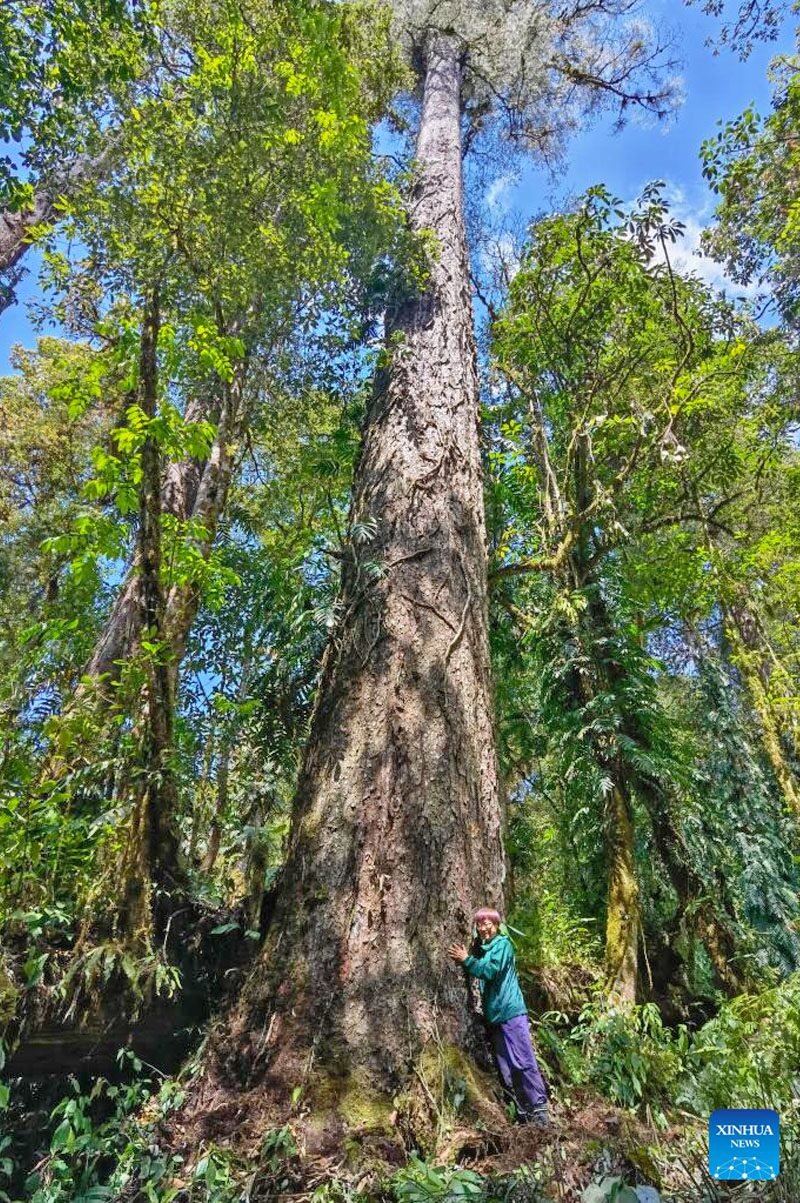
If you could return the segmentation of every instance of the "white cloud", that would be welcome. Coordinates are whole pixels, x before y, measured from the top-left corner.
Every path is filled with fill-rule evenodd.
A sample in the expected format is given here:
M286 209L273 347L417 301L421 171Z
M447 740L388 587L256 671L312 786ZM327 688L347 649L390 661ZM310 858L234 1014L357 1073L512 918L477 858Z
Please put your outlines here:
M501 175L494 179L487 189L484 197L486 206L497 213L507 212L510 206L510 193L516 177L510 173Z
M701 240L703 231L711 222L713 214L713 202L708 196L704 196L701 204L692 204L683 189L675 185L669 185L665 191L671 216L684 225L683 235L673 244L668 244L669 259L674 271L684 275L692 273L714 288L725 291L730 297L739 296L754 297L760 290L755 283L745 286L732 281L725 273L723 266L701 253ZM659 249L656 258L663 259L663 252Z

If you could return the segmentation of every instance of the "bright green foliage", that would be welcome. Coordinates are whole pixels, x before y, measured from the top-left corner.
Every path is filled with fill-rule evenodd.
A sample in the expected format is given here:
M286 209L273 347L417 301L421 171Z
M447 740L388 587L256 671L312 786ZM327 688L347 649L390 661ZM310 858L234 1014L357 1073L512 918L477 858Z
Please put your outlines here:
M783 975L793 972L800 963L800 939L796 928L798 878L791 851L794 838L794 822L776 802L774 785L753 729L737 695L737 683L729 669L709 658L700 663L696 680L671 683L681 700L687 739L694 745L695 785L682 816L687 853L701 875L713 875L714 891L740 919L741 966L755 965L759 972L768 967Z
M672 1030L664 1025L659 1008L651 1003L625 1010L609 1008L599 998L586 1004L575 1022L556 1012L545 1014L537 1028L537 1040L567 1087L589 1085L620 1107L638 1111L659 1126L666 1126L675 1107L681 1107L704 1119L715 1109L733 1107L773 1107L782 1112L794 1100L793 1081L800 1037L799 980L795 973L778 986L754 995L745 994L724 1002L715 1016L691 1034L683 1024Z
M166 760L186 874L180 906L226 908L208 927L209 958L259 947L264 901L284 861L289 811L327 638L336 625L340 565L371 532L350 522L350 485L375 368L398 346L375 351L382 312L412 295L425 271L422 253L404 235L400 198L407 181L374 155L373 128L406 78L382 7L363 1L172 0L0 6L11 140L31 139L26 168L4 163L0 183L17 205L31 197L27 182L72 152L103 157L102 170L75 174L58 212L71 247L41 230L49 308L82 343L43 338L0 384L0 860L0 1025L46 1002L76 1016L95 999L121 993L134 1016L158 996L165 1005L183 986L161 938L135 955L115 924L119 872L143 782L142 750L154 664L174 672L174 726ZM731 1103L788 1102L797 1049L797 838L764 737L771 714L788 775L800 773L800 536L795 353L790 340L669 265L679 230L654 185L630 208L596 187L572 210L537 221L492 333L492 385L485 415L492 585L491 615L501 759L508 795L515 949L531 1002L559 1008L538 1025L537 1041L561 1099L593 1092L657 1125ZM160 1150L159 1125L184 1098L182 1081L150 1082L135 1061L115 1084L76 1082L52 1113L50 1134L25 1192L38 1203L119 1197L228 1201L301 1190L294 1122L306 1105L301 1086L291 1096L292 1122L268 1130L252 1164L223 1145L199 1146L185 1164ZM793 320L793 79L786 75L773 118L733 123L707 151L707 171L722 190L718 250L743 278L771 271L784 314ZM221 504L181 515L160 499L161 591L172 623L147 632L104 693L82 675L137 549L146 451L155 449L162 482L221 464ZM639 1006L615 1010L599 998L615 790L629 804L639 915ZM526 1200L546 1199L541 1161L505 1179L413 1158L374 1187L379 1200ZM153 410L142 395L143 314L157 300L160 321ZM628 1199L626 1179L599 1158L583 1199ZM356 1180L317 1186L313 1203L367 1203ZM0 1192L26 1175L13 1143L0 1136ZM23 1089L0 1086L0 1109L24 1130ZM445 1102L463 1116L464 1078L443 1077Z
M41 338L36 352L16 352L18 375L0 381L0 404L3 448L0 475L0 607L2 616L0 692L4 738L0 784L0 841L5 869L0 888L0 913L22 907L25 912L45 894L48 899L35 940L47 927L49 936L68 928L69 899L95 834L96 813L86 811L78 795L74 807L65 806L70 795L63 791L40 797L35 788L40 741L61 693L70 690L76 667L89 653L107 598L94 560L79 571L64 572L78 526L99 524L108 529L113 549L124 543L124 529L110 525L96 505L86 506L86 490L92 474L91 449L107 437L117 396L107 361L84 345ZM69 411L75 397L87 397L90 403Z
M557 1013L545 1014L538 1030L540 1043L555 1057L559 1070L571 1085L589 1085L621 1107L636 1110L641 1107L650 1120L661 1126L666 1126L665 1108L674 1101L689 1049L689 1037L686 1027L681 1024L675 1033L665 1026L658 1006L650 1003L624 1010L609 1008L600 997L583 1006L576 1022L566 1025L566 1017Z
M173 1079L154 1080L145 1074L142 1063L130 1053L120 1053L120 1063L125 1075L121 1081L113 1083L99 1077L86 1092L74 1078L71 1090L54 1108L50 1118L52 1126L48 1152L25 1182L25 1197L33 1203L60 1203L80 1199L93 1203L115 1198L135 1174L140 1183L144 1199L165 1203L176 1196L171 1183L180 1169L180 1159L158 1151L152 1140L152 1125L180 1107L185 1096L180 1083ZM115 1167L109 1179L109 1166ZM148 1121L141 1121L146 1110Z
M187 783L198 781L193 798L192 823L198 850L207 848L209 829L218 824L222 838L222 854L216 868L218 887L225 893L240 893L242 856L258 847L268 882L282 858L289 806L322 651L335 615L339 559L346 551L346 502L362 407L357 387L354 394L311 390L307 396L285 395L274 400L281 421L257 426L252 433L252 462L231 498L227 536L220 553L225 566L237 576L219 607L202 612L189 644L180 716L181 744Z
M587 916L602 917L605 903L607 800L616 786L631 795L645 937L654 967L674 956L693 962L688 933L710 906L731 938L740 940L741 970L765 961L791 968L798 962L790 918L798 896L794 869L786 862L774 785L766 782L750 733L750 775L759 779L762 805L756 806L740 771L737 792L722 804L718 735L708 730L707 702L696 701L696 725L686 722L686 705L698 686L684 664L673 670L652 652L681 642L680 623L710 618L724 593L714 541L723 532L726 558L752 556L753 541L737 519L753 507L739 500L758 488L766 466L791 463L791 418L776 384L792 360L780 338L761 335L747 318L695 280L680 280L669 267L669 247L680 233L653 188L627 213L601 189L593 189L576 212L547 218L533 226L527 253L511 287L509 305L494 326L496 370L506 389L492 407L489 508L494 521L495 635L503 758L519 800L512 813L511 846L520 851L525 886L518 900L526 916L520 925L538 934L530 955L546 963L548 944L564 950ZM772 891L753 889L754 847L767 852ZM692 971L710 983L699 961Z
M720 197L715 223L705 235L705 248L724 264L734 280L744 285L755 284L771 290L783 317L795 327L800 317L800 207L797 200L797 181L800 168L800 79L797 56L777 59L771 71L774 87L773 112L765 119L749 107L738 118L723 125L717 134L702 145L703 173Z
M25 644L37 643L36 621L49 618L65 626L79 616L85 619L93 601L89 582L66 581L61 574L64 554L57 541L71 536L91 473L90 452L99 440L105 438L112 419L114 393L107 376L108 364L86 346L44 337L35 352L16 351L13 363L19 375L0 381L0 593L4 627L1 643L5 651L4 686L19 668L19 656ZM28 678L25 683L26 702L36 695L37 685ZM71 408L77 397L90 398L91 408ZM92 637L90 626L78 635L75 622L72 639Z
M119 133L119 166L104 179L91 182L70 206L90 251L95 285L98 271L108 270L108 285L135 292L161 275L164 304L174 298L183 324L188 317L193 331L184 335L202 370L217 370L227 355L218 316L240 320L252 305L267 311L303 286L327 282L345 269L350 255L340 236L356 205L393 206L392 190L376 181L374 193L367 187L370 120L377 116L395 80L380 17L367 6L330 8L309 4L275 7L242 1L223 10L202 0L184 0L165 13L170 22L159 31L169 58L159 70L157 91L151 84Z
M166 10L158 30L166 57L116 137L120 161L100 178L87 180L70 195L68 227L88 250L84 259L71 264L55 249L48 257L50 282L58 295L56 311L105 341L124 390L136 388L139 364L140 311L144 296L157 284L161 317L159 345L159 412L146 424L137 404L127 405L108 446L96 451L92 498L110 497L123 518L138 507L140 451L146 437L155 439L163 459L205 458L224 390L238 370L250 380L227 445L235 455L243 431L267 405L279 351L305 328L316 329L323 305L349 325L352 305L369 310L373 264L397 241L398 196L372 168L369 127L399 76L386 46L386 19L368 7L297 5L289 9L240 3L221 11L216 5L187 0ZM183 582L219 592L226 579L214 573L203 529L167 521L164 559L173 573L164 588ZM97 513L74 529L73 564L80 573L94 555L109 557L108 533ZM208 415L200 422L180 417L192 403Z
M446 1167L437 1167L427 1164L414 1154L406 1167L395 1175L392 1181L392 1194L397 1203L425 1203L429 1200L435 1200L441 1203L455 1203L460 1200L484 1199L486 1195L481 1177L471 1170Z
M144 697L152 663L176 663L188 642L188 666L179 683L172 763L192 879L201 895L257 898L281 858L285 811L330 603L317 588L331 576L326 544L340 542L364 376L363 341L392 281L413 273L414 254L403 242L399 193L372 154L371 127L403 76L389 41L387 16L373 5L217 3L183 0L150 12L147 70L129 82L136 96L114 133L114 154L101 172L75 180L65 211L75 257L53 243L45 259L55 314L99 347L92 351L48 343L25 363L25 383L8 383L20 415L8 429L19 462L44 462L53 480L14 504L5 534L10 612L2 687L10 735L3 748L0 844L5 865L0 920L22 939L28 913L40 916L35 954L43 956L51 939L74 939L77 921L111 897L138 782ZM212 507L190 517L161 513L161 591L199 610L198 628L171 642L150 632L121 670L110 708L90 705L94 684L80 678L134 552L142 486L142 450L155 445L162 469L227 456L221 488L233 500L232 522ZM156 412L147 415L139 398L143 304L156 293L160 319ZM197 872L217 828L224 834L217 879ZM239 399L221 440L217 422L235 383ZM45 417L26 425L30 393ZM40 976L50 985L60 970L45 959Z
M794 1083L800 1048L800 978L795 974L778 986L757 995L743 995L724 1004L717 1015L700 1029L691 1042L685 1076L676 1100L702 1116L717 1108L738 1107L772 1107L783 1113L796 1098Z
M73 163L78 156L96 152L110 124L113 129L137 79L144 73L156 4L131 0L14 0L0 10L0 136L13 152L0 159L0 208L25 208L38 181L56 167L63 172L64 158Z

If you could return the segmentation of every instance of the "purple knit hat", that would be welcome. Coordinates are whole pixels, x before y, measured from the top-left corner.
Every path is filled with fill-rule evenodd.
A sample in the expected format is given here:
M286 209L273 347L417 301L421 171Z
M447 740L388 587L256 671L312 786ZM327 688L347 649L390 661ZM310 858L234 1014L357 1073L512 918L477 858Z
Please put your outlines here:
M476 923L482 919L488 919L500 926L502 922L502 918L499 912L490 908L480 908L474 913L473 920Z

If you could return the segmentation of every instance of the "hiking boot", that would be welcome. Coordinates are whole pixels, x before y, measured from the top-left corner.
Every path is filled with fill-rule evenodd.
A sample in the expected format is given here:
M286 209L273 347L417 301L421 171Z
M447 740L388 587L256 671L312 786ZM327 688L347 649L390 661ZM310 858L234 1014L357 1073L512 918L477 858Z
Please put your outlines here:
M530 1115L530 1121L537 1127L543 1129L547 1129L551 1127L551 1123L548 1106L544 1105L533 1109Z
M530 1112L519 1112L516 1118L518 1124L524 1125L531 1124L537 1128L546 1129L550 1128L551 1124L548 1107L546 1104L539 1107L532 1108Z

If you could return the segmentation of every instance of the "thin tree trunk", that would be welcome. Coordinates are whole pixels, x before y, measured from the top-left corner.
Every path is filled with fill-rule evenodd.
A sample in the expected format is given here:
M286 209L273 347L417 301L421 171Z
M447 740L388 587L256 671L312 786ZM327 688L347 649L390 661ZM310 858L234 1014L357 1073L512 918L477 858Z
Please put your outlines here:
M241 422L248 361L244 358L236 364L232 381L224 386L215 439L198 480L187 516L203 531L199 539L199 550L205 561L209 557L226 504L235 464L234 439ZM200 585L195 581L172 585L166 600L165 629L172 651L172 666L176 677L201 600ZM188 495L183 499L188 506ZM177 678L173 684L177 690Z
M733 994L748 981L732 964L736 951L735 921L722 882L711 887L694 871L682 834L670 814L670 800L661 784L617 758L609 758L598 748L598 762L613 784L606 816L606 845L609 868L606 937L606 988L633 1002L637 986L637 934L641 929L639 894L633 858L633 831L630 798L633 793L645 804L657 848L677 896L679 921L689 913L691 927L706 948L723 986ZM554 546L564 539L565 504L550 460L548 434L542 412L534 394L528 406L532 432L530 454L539 476L545 522L550 544ZM592 584L585 565L590 562L588 532L582 522L558 572L563 588L580 589ZM595 666L596 682L585 672L574 678L575 700L584 707L591 703L597 688L611 689L620 684L620 669L609 663ZM575 493L575 512L578 516L591 502L587 482L586 439L576 437L572 480ZM609 633L611 625L604 600L594 587L587 615L592 627L587 642L587 653L595 634ZM648 741L634 713L625 715L625 735L643 747ZM726 918L720 910L730 911Z
M619 765L615 782L612 786L608 803L606 821L606 837L608 860L608 882L605 963L605 988L609 997L625 1004L636 1003L638 964L638 939L641 921L639 889L634 860L634 831L630 798L623 788L624 775Z
M216 776L216 794L214 812L211 818L207 850L201 866L202 872L208 874L213 871L220 851L222 831L227 810L231 760L233 751L233 734L230 730L221 739ZM252 651L248 640L247 649L243 657L239 684L237 690L237 703L241 705L247 696L252 662Z
M151 921L151 886L170 887L178 878L178 841L174 826L177 792L170 760L173 752L174 697L164 638L164 600L161 579L161 452L155 437L148 433L142 446L138 544L140 575L138 630L157 649L148 656L140 777L127 857L123 870L122 924L134 942L148 938ZM157 348L159 328L159 297L156 291L150 299L143 324L139 392L140 405L147 419L154 419L157 409Z
M435 34L426 48L423 104L417 147L420 178L410 217L414 230L433 229L439 244L424 293L397 312L390 329L403 337L369 412L354 484L351 555L343 571L340 621L325 654L311 732L299 780L282 887L265 949L220 1049L216 1072L263 1073L281 1098L302 1083L323 1111L334 1103L346 1118L346 1100L378 1094L387 1123L392 1095L425 1045L462 1050L470 1043L471 1025L466 980L445 954L449 939L467 939L473 907L483 902L502 907L504 874L501 807L494 743L487 612L487 555L479 446L477 373L462 205L459 56L454 39Z
M48 220L52 213L52 202L50 197L40 190L34 196L33 204L27 209L20 211L5 211L0 214L0 272L7 272L15 268L28 249L30 244L26 239L32 227Z
M634 856L635 835L629 783L624 763L600 740L593 750L598 767L611 784L604 814L604 834L607 866L605 966L605 990L608 996L623 1004L635 1004L638 980L638 952L641 923L640 894ZM582 432L577 433L571 475L577 528L571 549L565 556L558 574L561 587L570 590L589 590L590 601L584 619L589 628L578 632L585 650L585 669L574 673L571 686L574 703L583 709L590 705L599 691L614 687L613 669L593 656L593 647L599 636L610 629L609 617L590 568L590 527L580 519L591 503L587 436ZM534 395L528 406L532 432L529 452L538 472L545 527L553 544L560 540L566 510L562 493L550 459L548 435L540 405Z
M138 548L121 586L91 656L84 669L83 676L101 684L103 696L108 697L112 688L119 681L121 664L130 657L138 642L140 630L142 576ZM202 479L212 456L204 465L193 458L171 463L167 466L161 496L161 511L183 521L192 516L204 522L206 510L201 505L195 514ZM219 397L210 393L196 399L187 407L185 418L187 422L211 421L218 417ZM213 515L216 524L217 511ZM216 449L218 438L211 453Z
M192 810L192 824L188 850L188 859L191 865L198 861L198 846L201 835L204 831L207 814L206 809L201 800L208 789L210 789L211 771L215 753L215 730L213 727L208 736L203 757L202 768L199 778L194 788L194 800Z
M605 808L604 827L608 877L605 958L605 990L610 999L626 1005L635 1004L638 984L638 953L641 912L640 895L634 855L635 834L631 795L624 762L601 739L597 748L597 760L603 774L610 779L611 785ZM621 674L615 664L594 655L594 647L600 638L610 632L612 624L597 582L590 567L591 526L583 517L591 503L588 436L580 430L575 441L574 476L575 512L579 525L573 549L566 558L574 589L588 589L588 604L584 618L590 625L585 642L590 672L579 673L584 707L601 691L612 690L619 685Z
M264 807L259 803L251 812L249 824L251 828L251 834L247 842L244 861L244 906L246 927L250 930L259 930L265 891L264 887L266 871L268 866L268 849L262 834L265 820L272 807L271 803Z
M781 737L781 728L758 663L758 636L753 623L748 621L742 606L733 606L723 602L722 606L725 620L725 631L732 647L734 662L741 675L758 719L762 744L787 808L796 818L800 818L800 786L788 760Z

